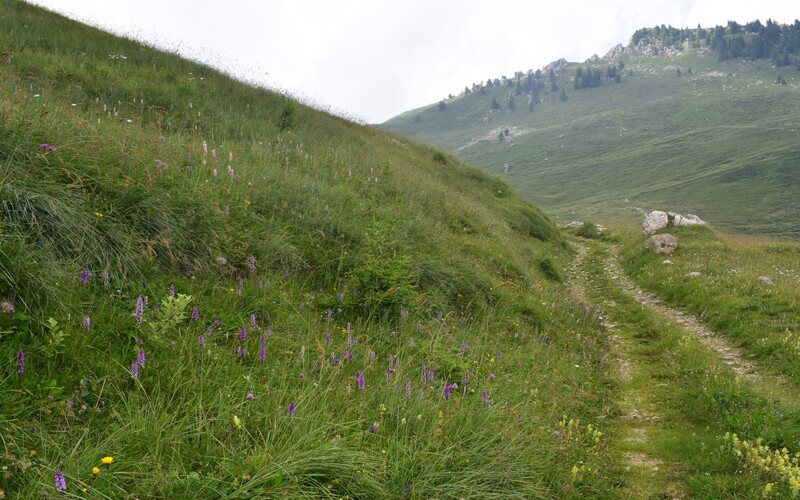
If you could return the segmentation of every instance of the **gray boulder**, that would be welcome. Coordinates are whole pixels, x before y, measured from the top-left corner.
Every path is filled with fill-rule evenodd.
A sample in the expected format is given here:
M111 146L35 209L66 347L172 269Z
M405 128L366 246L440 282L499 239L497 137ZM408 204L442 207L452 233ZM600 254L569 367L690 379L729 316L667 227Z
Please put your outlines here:
M678 246L678 242L677 238L670 234L666 234L655 235L650 237L647 243L649 249L657 253L671 254Z
M666 212L656 210L648 213L642 226L642 234L644 235L651 234L660 229L666 228L669 224L669 218Z

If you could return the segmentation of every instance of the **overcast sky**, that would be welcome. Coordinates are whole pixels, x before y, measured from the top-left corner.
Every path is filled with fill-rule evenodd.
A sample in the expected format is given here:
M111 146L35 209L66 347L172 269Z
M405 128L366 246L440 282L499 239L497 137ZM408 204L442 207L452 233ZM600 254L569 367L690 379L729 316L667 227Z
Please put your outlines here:
M540 67L563 56L570 61L582 61L596 54L601 56L618 42L626 46L635 29L663 24L678 27L709 27L732 20L743 23L756 19L790 23L800 16L800 4L794 0L546 0L542 1L404 0L37 0L32 2L115 33L137 38L220 68L239 77L293 94L326 109L377 124L406 110L436 102L451 93L458 94L467 84Z

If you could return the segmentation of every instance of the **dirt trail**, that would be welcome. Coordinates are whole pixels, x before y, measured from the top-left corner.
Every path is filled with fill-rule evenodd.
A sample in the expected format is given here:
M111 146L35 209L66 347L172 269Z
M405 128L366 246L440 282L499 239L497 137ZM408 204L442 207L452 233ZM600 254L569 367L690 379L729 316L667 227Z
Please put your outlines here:
M679 325L702 343L705 347L719 355L723 362L740 378L751 384L764 394L774 399L787 403L794 404L798 403L796 394L789 387L787 382L783 377L775 375L767 375L760 372L755 365L746 358L740 350L715 332L708 328L696 317L665 305L653 294L644 291L634 284L621 268L619 255L616 247L609 247L609 256L605 262L605 271L614 281L618 283L621 289L639 303L655 311Z
M637 363L633 354L634 345L631 340L618 332L616 326L608 321L608 317L602 311L599 316L605 328L609 331L616 367L616 376L619 382L618 405L621 415L616 426L615 433L622 442L622 456L626 482L621 492L622 496L628 498L649 498L654 497L683 498L680 488L673 480L675 465L665 463L661 458L646 452L653 434L658 428L663 420L658 410L658 405L651 392L644 388L650 386L641 382L650 376L644 368ZM588 287L596 287L591 275L581 268L589 251L587 247L578 244L576 256L568 269L567 285L574 299L589 304L587 292ZM606 300L598 306L605 310L613 310L616 304L612 301Z

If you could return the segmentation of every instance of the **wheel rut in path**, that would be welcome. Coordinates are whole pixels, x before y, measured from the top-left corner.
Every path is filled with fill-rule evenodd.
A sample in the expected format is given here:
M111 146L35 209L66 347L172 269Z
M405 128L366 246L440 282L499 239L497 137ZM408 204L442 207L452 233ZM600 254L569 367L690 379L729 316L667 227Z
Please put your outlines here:
M791 389L785 379L778 375L769 375L761 373L753 363L746 359L741 350L707 327L697 317L665 305L653 294L642 290L626 275L619 262L621 258L616 247L607 247L608 253L604 267L607 275L618 284L623 291L639 303L653 310L677 324L694 337L708 349L716 353L727 366L735 373L738 378L751 384L763 394L773 399L793 405L798 404L797 396Z
M620 332L605 313L601 312L599 318L608 332L616 368L616 376L619 386L617 403L620 414L612 432L620 442L624 484L620 493L622 498L680 498L684 496L675 480L677 466L664 461L661 457L648 453L653 435L662 426L663 418L658 408L658 402L651 391L646 389L650 384L641 382L650 378L645 367L636 361L634 341ZM579 244L575 246L577 254L567 271L569 292L574 299L587 305L593 302L588 296L589 288L602 290L605 285L593 280L593 274L584 269L583 264L590 250L586 246ZM617 305L611 300L604 300L599 306L604 310L612 312Z

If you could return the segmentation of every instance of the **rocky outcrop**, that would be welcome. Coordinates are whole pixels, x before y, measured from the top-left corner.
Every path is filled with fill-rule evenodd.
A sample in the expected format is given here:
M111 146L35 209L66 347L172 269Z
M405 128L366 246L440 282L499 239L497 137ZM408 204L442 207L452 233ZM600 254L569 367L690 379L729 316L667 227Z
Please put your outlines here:
M591 57L584 61L584 64L595 64L599 63L601 59L600 58L597 54L593 54Z
M672 212L666 212L655 210L647 214L642 226L642 234L647 235L671 225L674 226L684 227L702 225L708 224L695 214L689 214L685 216Z
M698 216L691 214L684 216L677 214L668 213L668 216L671 215L673 216L672 221L673 226L685 226L706 225L706 222L699 218Z
M659 235L655 235L650 237L647 243L648 248L656 253L671 254L678 246L678 242L677 238L670 234L661 234Z
M550 63L542 68L541 70L544 75L547 75L552 68L557 77L566 67L570 64L563 58L557 60Z
M656 210L649 213L645 218L642 228L642 234L651 234L656 231L665 228L669 225L669 221L668 214L665 212Z
M603 58L604 61L611 63L615 62L620 56L626 53L626 49L622 44L618 44L611 48L606 54Z

